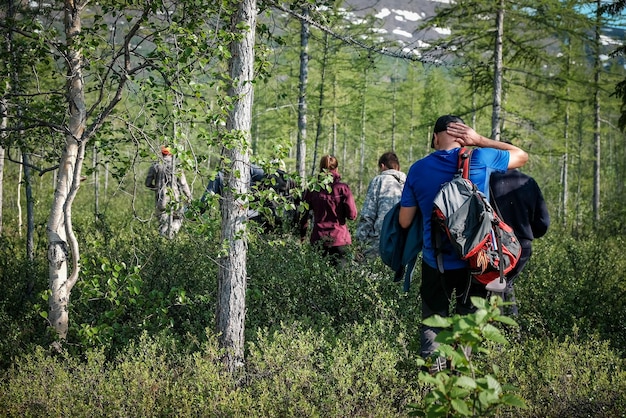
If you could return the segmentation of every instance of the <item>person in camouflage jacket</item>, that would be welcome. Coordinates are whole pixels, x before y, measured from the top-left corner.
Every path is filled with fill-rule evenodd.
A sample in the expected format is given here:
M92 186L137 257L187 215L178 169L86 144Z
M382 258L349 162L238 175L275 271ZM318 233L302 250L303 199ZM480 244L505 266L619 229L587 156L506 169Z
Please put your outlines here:
M159 220L159 233L171 239L177 234L182 225L184 210L184 204L191 200L192 195L183 171L175 173L174 160L173 156L169 147L161 146L161 160L153 163L149 169L144 185L155 192L155 199L156 213Z
M363 206L360 212L360 217L357 225L355 237L360 243L363 250L363 255L369 259L376 258L379 254L379 238L382 225L384 218L387 213L400 200L406 178L406 174L400 171L400 164L397 155L393 152L386 152L378 159L378 166L380 173L370 181Z

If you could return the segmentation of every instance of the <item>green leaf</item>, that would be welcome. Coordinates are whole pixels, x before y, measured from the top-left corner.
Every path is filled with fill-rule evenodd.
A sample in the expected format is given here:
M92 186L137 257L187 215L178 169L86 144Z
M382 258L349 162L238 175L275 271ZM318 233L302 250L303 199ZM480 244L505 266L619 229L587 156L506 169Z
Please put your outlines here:
M490 375L486 375L485 377L487 384L489 388L494 390L498 396L502 391L502 389L500 384L494 377Z
M441 385L441 381L433 376L427 373L420 373L419 377L419 381L420 381L427 384L431 384L435 386L439 386Z
M449 330L443 330L439 332L435 338L435 341L442 344L450 344L450 345L454 344L456 340L455 340L453 332Z
M521 398L515 395L511 394L506 394L502 397L501 401L502 403L523 409L527 408L525 401Z
M460 317L458 321L455 324L455 329L457 329L461 331L466 330L473 326L474 326L474 322L470 321L468 317Z
M427 318L422 321L424 325L440 328L446 328L452 325L452 320L449 318L445 318L438 315L434 315L432 316Z
M456 385L470 389L476 389L477 387L476 381L472 378L468 376L461 376L456 380Z
M488 324L484 327L483 332L483 334L486 339L492 341L499 343L506 344L507 342L506 338L504 336L500 331L499 329L490 324Z
M448 397L454 399L463 399L467 398L470 394L470 392L468 389L459 387L453 387L449 390L448 395Z
M519 324L512 318L506 316L500 315L498 315L493 319L504 324L512 326L519 327Z
M498 402L499 398L495 391L491 390L486 390L479 393L478 399L481 404L484 407Z
M451 402L452 406L456 412L457 412L462 416L469 416L472 414L471 413L467 405L463 400L457 399L452 399Z
M481 324L485 322L488 317L488 313L487 311L483 309L479 309L479 310L475 312L474 316L476 321L476 324Z
M470 298L473 305L479 309L483 309L487 310L489 308L489 304L487 300L483 298L475 296L473 296Z

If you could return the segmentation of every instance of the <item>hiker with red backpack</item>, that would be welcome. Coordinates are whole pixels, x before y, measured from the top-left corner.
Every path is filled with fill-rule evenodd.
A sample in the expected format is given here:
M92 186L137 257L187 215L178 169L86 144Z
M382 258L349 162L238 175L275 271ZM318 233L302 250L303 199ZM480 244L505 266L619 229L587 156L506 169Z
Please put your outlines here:
M471 152L469 178L481 192L488 196L489 175L493 172L503 172L508 169L521 167L528 161L527 152L511 144L486 138L464 123L460 117L449 115L439 117L435 124L431 144L435 151L414 163L410 168L402 195L398 224L407 229L416 216L421 216L423 227L422 269L420 289L422 304L422 320L436 314L445 317L449 316L450 303L454 293L456 298L454 304L456 313L463 315L474 312L476 308L471 304L470 297L475 296L486 298L488 291L484 285L472 278L467 262L456 253L450 242L443 242L441 249L442 273L438 267L437 256L432 236L431 215L435 198L445 183L450 182L457 173L459 165L459 150L463 147L478 147ZM440 329L422 325L421 334L421 356L426 359L433 354L438 344L434 340ZM444 358L437 358L430 372L438 371L447 366Z

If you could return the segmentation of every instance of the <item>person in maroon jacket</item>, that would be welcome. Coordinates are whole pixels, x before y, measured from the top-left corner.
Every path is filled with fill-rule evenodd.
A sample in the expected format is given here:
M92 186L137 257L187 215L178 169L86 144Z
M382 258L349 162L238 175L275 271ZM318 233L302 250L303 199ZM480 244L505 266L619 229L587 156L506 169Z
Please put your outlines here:
M300 236L302 241L306 237L311 211L312 213L313 226L310 237L310 244L320 246L325 255L330 256L334 265L344 265L348 246L352 243L347 220L356 220L358 213L353 195L348 185L341 181L341 177L338 171L338 161L334 156L324 155L320 161L320 179L321 187L317 190L309 190L305 191L302 201L307 203L309 210L304 213L300 221ZM330 188L325 187L327 181Z

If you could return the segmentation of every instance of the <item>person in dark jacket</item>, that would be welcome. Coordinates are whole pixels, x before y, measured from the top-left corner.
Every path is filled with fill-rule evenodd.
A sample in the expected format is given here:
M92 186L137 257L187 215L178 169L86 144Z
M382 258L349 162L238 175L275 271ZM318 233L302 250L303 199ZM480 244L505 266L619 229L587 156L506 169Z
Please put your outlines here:
M279 166L274 172L267 173L260 167L254 164L250 164L250 180L249 187L253 196L253 202L250 206L247 216L249 220L259 223L266 232L279 231L283 228L290 230L294 229L298 220L294 210L285 209L286 202L292 203L294 201L292 190L296 188L296 183L288 174L281 160L271 161ZM210 195L223 195L224 181L224 171L219 171L214 179L209 182L201 199L202 207L199 213L203 214L206 210ZM263 199L263 207L269 211L259 209L259 195L272 188L276 195L273 199Z
M491 200L500 212L502 218L514 231L522 247L522 253L516 266L507 275L507 285L502 295L504 300L513 303L508 314L517 315L518 311L514 291L514 282L522 271L532 254L532 241L545 235L550 225L550 218L545 200L539 187L534 179L516 169L512 169L502 173L492 173L490 178Z
M320 245L324 254L331 257L334 265L344 265L348 246L352 243L347 221L356 219L358 213L353 195L349 187L346 183L341 182L341 177L338 171L338 161L334 156L324 155L320 161L320 181L323 185L317 190L309 190L305 191L302 201L307 203L309 210L304 213L300 221L300 236L303 241L307 232L310 217L308 212L312 212L313 224L310 239L311 245ZM328 180L330 189L326 189L324 177Z

